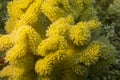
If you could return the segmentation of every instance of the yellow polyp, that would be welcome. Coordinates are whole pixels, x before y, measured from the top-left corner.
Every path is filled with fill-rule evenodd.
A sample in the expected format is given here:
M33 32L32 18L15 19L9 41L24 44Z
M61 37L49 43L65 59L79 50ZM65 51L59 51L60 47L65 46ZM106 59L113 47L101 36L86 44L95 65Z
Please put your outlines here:
M57 73L55 72L54 71L55 67L57 69L57 66L62 66L59 64L62 64L62 61L64 64L65 57L66 59L65 52L64 50L58 50L60 51L56 51L55 53L48 54L45 58L41 60L42 59L38 60L38 63L37 61L36 65L35 69L37 73L38 73L42 76L46 76L49 75ZM58 69L59 69L59 68L58 67ZM56 66L55 66L55 65L56 65Z
M87 25L93 30L99 29L101 26L101 22L98 21L94 19L93 19L89 21L88 21Z
M16 24L18 20L14 18L9 18L7 22L6 21L5 29L7 33L11 33L13 31Z
M16 44L23 46L20 44L22 44L26 46L26 48L29 46L28 50L29 48L31 52L35 54L38 52L36 51L38 46L41 41L42 40L40 35L35 31L35 29L30 26L25 25L27 26L22 26L22 27L18 29L16 40ZM23 43L24 43L25 44L23 44Z
M91 66L89 65L97 64L95 63L99 61L99 59L103 59L104 60L108 59L108 61L110 61L111 64L113 60L114 62L114 56L113 58L111 57L115 55L112 53L114 53L114 49L108 42L104 42L106 41L106 38L102 37L101 37L97 40L92 42L84 52L83 50L83 52L80 56L80 62L86 65ZM112 60L109 60L110 58ZM100 41L103 40L105 41ZM109 44L109 48L108 46Z
M22 57L23 56L27 53L27 46L25 44L21 45L23 44L19 45L21 44L14 46L13 48L8 51L6 57L6 61L8 61L12 62L18 58Z
M25 46L29 46L30 51L35 54L37 53L36 50L38 46L41 41L42 40L40 35L35 31L35 29L30 26L25 25L27 26L22 26L18 31L18 42L19 40L21 44L25 42L26 41L25 45L26 43L27 45ZM16 43L18 43L17 40ZM24 39L22 40L19 39ZM23 33L25 34L22 34ZM20 38L20 36L21 36L21 37ZM22 43L22 41L23 41L23 42Z
M33 0L15 0L17 1L12 1L9 3L7 9L8 7L8 14L12 17L16 19L20 19L20 18L25 12L30 4L32 4Z
M8 79L14 79L18 80L19 79L23 80L27 80L30 79L28 80L33 80L33 75L32 77L33 73L29 73L29 70L28 72L26 67L16 67L12 65L9 66L6 66L0 73L1 78L2 77L6 77L9 76L10 78ZM15 68L14 69L14 70L11 69ZM13 74L15 75L12 75Z
M2 71L0 71L0 77L6 77L11 75L12 66L9 65L9 66L4 67Z
M86 24L81 22L82 23L79 23L73 27L72 28L70 31L70 35L69 35L71 40L72 40L74 44L78 46L82 46L86 44L90 41L91 37L91 33L89 29Z
M42 12L53 22L57 20L58 18L65 17L70 14L72 14L72 15L76 20L78 16L79 15L75 12L78 10L75 11L74 9L76 8L72 8L72 6L70 4L69 0L61 0L63 1L58 0L54 1L55 0L47 0L43 3L42 8Z
M54 6L52 3L54 1L46 0L47 1L43 3L42 8L42 12L53 22L57 20L57 19L61 17L65 17L67 15L63 10L59 8Z
M66 23L65 23L61 24L63 23L59 24L56 23L52 25L48 28L47 33L46 37L47 36L57 35L55 34L65 36L66 34L66 38L68 36L70 28L71 28L71 25L70 25Z
M65 25L65 23L73 25L74 23L75 25L75 21L73 15L69 14L71 15L67 15L69 16L59 18L56 22L53 23L55 24L59 24L64 23Z
M34 28L38 33L43 33L42 28L42 24L40 19L42 15L40 8L43 1L44 0L41 0L37 1L30 5L26 12L27 13L25 13L20 17L20 21L15 25L15 29L17 29L22 26L25 25L29 25L33 27L34 27ZM41 35L42 35L43 34L41 34Z
M16 3L12 2L11 1L8 5L8 14L12 17L17 19L20 18L21 15L25 13L20 9L18 7Z
M0 51L5 51L11 48L14 44L13 36L11 35L4 35L0 37Z
M56 35L54 36L50 36L52 37L48 38L41 42L39 46L38 45L38 49L37 52L38 50L38 55L45 56L48 54L49 54L50 51L54 51L53 52L57 50L66 50L67 46L67 43L63 36Z

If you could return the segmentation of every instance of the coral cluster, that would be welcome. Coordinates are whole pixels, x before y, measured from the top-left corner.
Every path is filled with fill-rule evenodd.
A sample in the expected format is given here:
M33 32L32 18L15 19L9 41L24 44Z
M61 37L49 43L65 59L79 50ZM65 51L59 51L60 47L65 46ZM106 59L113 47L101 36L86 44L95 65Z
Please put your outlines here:
M12 0L8 5L8 13L10 17L6 23L5 29L8 34L0 36L0 51L6 51L5 61L9 63L6 67L5 66L1 72L0 70L0 76L3 77L8 77L8 80L86 80L86 79L89 75L89 73L99 76L110 64L114 62L114 51L115 51L113 47L105 37L101 36L100 37L101 29L101 23L96 19L95 12L92 6L92 1L90 0Z

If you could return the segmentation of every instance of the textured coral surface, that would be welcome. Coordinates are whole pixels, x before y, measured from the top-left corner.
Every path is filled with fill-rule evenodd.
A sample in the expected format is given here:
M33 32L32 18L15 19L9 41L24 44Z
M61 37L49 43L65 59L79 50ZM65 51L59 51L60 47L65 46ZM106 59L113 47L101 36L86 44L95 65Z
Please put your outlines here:
M95 11L93 7L92 6L92 1L90 0L14 0L8 3L8 10L9 18L7 22L5 27L7 34L5 35L1 35L0 38L0 51L6 51L5 61L9 64L1 70L0 73L0 77L8 77L8 80L85 80L89 76L95 75L100 76L100 74L104 73L110 64L114 62L114 53L115 51L113 47L105 37L101 36L100 37L101 31L101 24L97 19L95 15Z

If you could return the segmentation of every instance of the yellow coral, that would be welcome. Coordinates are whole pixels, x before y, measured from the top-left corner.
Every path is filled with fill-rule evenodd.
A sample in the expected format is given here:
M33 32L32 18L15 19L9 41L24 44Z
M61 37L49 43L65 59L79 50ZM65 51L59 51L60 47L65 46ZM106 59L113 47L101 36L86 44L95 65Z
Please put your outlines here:
M101 22L98 21L94 19L93 20L89 20L87 24L92 30L95 30L100 28L101 26Z
M4 51L10 49L14 44L14 39L13 41L14 38L12 34L10 35L8 35L0 36L0 51Z
M11 69L13 69L11 65L5 67L4 68L1 72L0 70L0 77L10 76L11 74Z
M64 23L73 24L71 25L75 24L75 22L74 18L71 14L66 17L59 18L57 21L56 20L54 24L59 24Z
M16 19L20 19L20 15L21 17L25 12L27 9L29 5L33 3L33 0L16 0L9 2L8 7L8 13L11 17Z
M87 24L89 27L91 31L92 38L98 37L100 35L101 31L101 24L102 26L101 22L97 21L99 20L93 19L91 21L90 19L87 23Z
M102 70L101 67L105 69L109 65L114 62L114 52L115 52L113 47L106 38L102 37L100 37L100 29L101 23L96 19L95 18L95 13L93 8L91 4L93 0L12 0L8 5L8 13L10 17L6 23L6 27L5 28L8 34L4 35L0 35L0 51L5 51L7 50L5 58L6 62L8 62L8 65L0 71L0 76L3 77L8 77L8 80L80 80L86 80L86 76L89 75L90 72L94 74L97 72L92 69L96 69L99 73Z
M7 33L11 33L14 29L15 26L18 21L17 19L13 18L9 18L7 22L6 21L5 29Z
M47 0L42 4L42 11L52 22L56 21L58 18L67 16L67 13L63 9L60 8L63 7L63 3L60 2L59 0ZM61 5L59 6L59 5ZM60 6L62 6L60 7Z
M47 36L57 35L55 34L59 35L66 36L64 35L68 36L70 28L71 28L71 25L67 24L68 23L64 24L66 23L62 24L63 23L59 24L53 24L48 28L47 32Z
M16 80L20 80L21 79L21 80L27 80L28 78L29 80L33 80L34 78L33 78L34 76L32 76L33 75L33 73L30 73L27 71L28 69L26 67L22 67L22 68L21 67L16 67L11 65L6 67L0 72L0 75L2 77L6 75L6 76L10 76L10 79L16 79ZM13 69L14 69L14 70ZM7 70L7 71L6 71ZM7 73L6 72L7 72ZM8 73L9 72L9 73ZM13 75L14 74L14 75Z
M102 49L104 49L104 45L100 45L102 44L98 42L95 42L91 43L87 49L80 55L80 62L86 64L84 65L88 65L88 66L92 64L95 64L98 60Z
M82 54L80 54L80 63L82 63L89 66L95 64L97 63L95 62L98 62L101 57L104 61L105 60L108 59L106 60L111 61L108 63L112 63L114 60L114 56L113 58L114 54L113 56L114 52L114 48L110 45L106 39L107 38L101 37L97 40L92 42L85 51L84 50ZM109 60L110 59L112 60Z
M41 38L41 37L32 27L28 26L27 27L25 26L26 27L21 30L25 30L25 28L28 28L28 30L26 30L28 37L28 44L29 48L32 53L36 54L38 52L36 50L38 46L42 39ZM20 31L20 33L21 33L21 32Z
M8 61L12 62L16 60L16 59L21 57L25 55L27 52L27 46L24 44L20 44L22 45L17 45L15 46L7 52L6 59L6 61Z
M38 47L38 54L42 56L44 56L48 54L52 51L52 52L58 50L66 50L67 48L67 43L63 36L55 35L56 36L52 36L42 41Z
M42 15L40 8L43 1L44 0L39 0L37 1L35 3L35 1L31 4L29 6L25 13L23 14L19 17L19 22L18 20L17 24L15 24L14 28L15 30L22 26L26 25L30 25L30 26L34 27L35 30L40 33L43 33L44 29L43 31L42 24L42 20L40 19ZM11 20L10 23L12 23ZM43 35L45 34L40 34Z
M7 53L6 60L9 61L15 61L15 59L19 58L27 54L29 49L30 49L30 51L34 53L34 54L38 53L36 51L37 47L39 44L41 40L39 35L32 27L28 26L24 26L20 28L19 28L15 38L15 43L14 47L10 49ZM28 47L29 45L29 48Z
M12 17L8 20L6 27L6 30L9 32L11 32L11 29L17 29L21 26L25 25L29 25L33 27L38 31L36 32L40 32L43 33L43 31L41 29L42 23L41 19L38 19L42 16L41 9L40 11L41 3L44 1L42 0L36 0L38 1L29 0L25 1L27 0L19 0L21 1L16 0L18 1L13 1L9 3L8 8L8 12L11 12L8 14ZM17 9L17 10L15 9L16 7ZM18 10L20 11L17 11ZM14 16L11 16L12 15Z
M55 35L59 35L66 36L67 37L69 33L69 31L72 26L72 24L74 24L75 23L73 18L72 15L69 15L65 18L61 18L56 21L56 22L51 25L49 25L51 26L47 28L49 29L45 32L47 32L46 34L47 38L49 36Z
M48 54L45 58L41 60L41 59L37 61L36 66L35 68L36 72L43 76L52 75L56 73L58 72L54 72L55 69L59 69L60 68L57 66L61 66L62 62L63 64L66 56L65 55L66 52L64 50L60 50L58 51L57 51L53 53Z
M16 3L14 2L10 2L8 6L8 12L10 16L14 18L19 19L22 14L24 14L24 12L19 8L18 7Z
M82 46L86 44L90 41L91 37L91 34L89 28L88 28L86 23L82 22L79 23L73 27L72 28L70 31L70 35L69 33L70 38L73 42L74 44L78 46Z

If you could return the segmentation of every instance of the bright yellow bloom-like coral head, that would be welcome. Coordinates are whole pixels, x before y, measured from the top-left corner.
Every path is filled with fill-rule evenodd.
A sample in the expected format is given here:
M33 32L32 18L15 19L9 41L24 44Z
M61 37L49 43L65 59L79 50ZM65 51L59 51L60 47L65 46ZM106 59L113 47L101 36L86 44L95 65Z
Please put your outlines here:
M73 42L74 44L78 46L82 46L86 44L90 41L91 37L91 33L89 28L86 23L82 22L78 23L77 25L73 26L71 30L70 31L70 35L69 33L70 38Z

